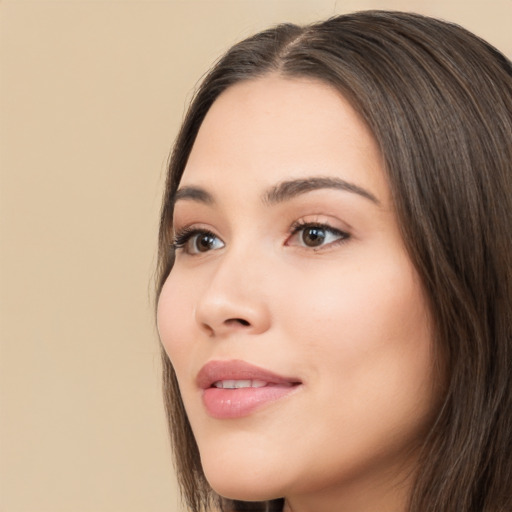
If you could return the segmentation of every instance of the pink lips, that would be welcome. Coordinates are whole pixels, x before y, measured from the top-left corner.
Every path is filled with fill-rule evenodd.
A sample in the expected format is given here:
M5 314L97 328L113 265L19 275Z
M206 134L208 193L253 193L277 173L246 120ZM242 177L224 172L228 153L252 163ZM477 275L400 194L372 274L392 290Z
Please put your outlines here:
M219 419L239 418L250 414L257 409L268 403L273 402L296 390L301 382L297 379L282 376L240 360L232 360L230 361L212 361L208 363L200 370L196 381L199 388L203 390L202 399L207 411L210 416Z

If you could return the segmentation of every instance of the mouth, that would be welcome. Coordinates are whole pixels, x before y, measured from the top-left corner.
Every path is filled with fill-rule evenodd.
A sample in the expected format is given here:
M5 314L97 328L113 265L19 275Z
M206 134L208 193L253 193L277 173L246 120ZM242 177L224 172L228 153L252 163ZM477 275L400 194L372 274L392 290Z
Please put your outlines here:
M232 389L255 388L260 388L274 385L275 384L260 380L255 380L224 380L218 381L213 383L212 387L223 389ZM290 383L290 386L294 385Z
M208 414L217 419L232 419L247 416L267 405L289 395L300 387L302 383L298 378L283 376L240 360L230 361L212 361L206 364L200 371L197 377L197 385L202 391L202 400Z

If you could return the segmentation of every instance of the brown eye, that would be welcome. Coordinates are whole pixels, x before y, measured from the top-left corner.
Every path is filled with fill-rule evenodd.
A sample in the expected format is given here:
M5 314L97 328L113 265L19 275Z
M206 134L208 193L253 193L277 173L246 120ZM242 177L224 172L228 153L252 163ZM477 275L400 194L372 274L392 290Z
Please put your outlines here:
M216 242L218 238L208 233L203 234L199 234L194 237L192 237L190 241L192 246L193 246L191 252L206 252L215 248L216 248Z
M301 224L299 223L293 227L292 234L286 243L286 245L293 246L300 246L305 248L318 249L336 244L348 240L350 237L349 233L340 230L323 224Z
M303 230L301 237L303 242L305 246L312 247L317 247L323 244L325 240L326 236L325 229L318 227L308 227Z
M182 250L185 254L194 255L204 253L224 247L224 242L217 236L213 233L207 230L195 229L184 229L176 234L173 243L174 250Z

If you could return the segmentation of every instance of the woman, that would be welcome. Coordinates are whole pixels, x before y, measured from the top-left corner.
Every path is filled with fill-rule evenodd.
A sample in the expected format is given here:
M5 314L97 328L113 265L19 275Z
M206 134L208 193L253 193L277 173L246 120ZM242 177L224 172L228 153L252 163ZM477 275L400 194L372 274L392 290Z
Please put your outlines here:
M512 65L500 52L458 26L412 14L371 11L341 16L310 26L281 25L234 45L205 78L187 114L173 151L161 219L158 324L164 352L164 390L179 479L190 510L195 512L216 504L226 510L472 512L512 510L512 103Z

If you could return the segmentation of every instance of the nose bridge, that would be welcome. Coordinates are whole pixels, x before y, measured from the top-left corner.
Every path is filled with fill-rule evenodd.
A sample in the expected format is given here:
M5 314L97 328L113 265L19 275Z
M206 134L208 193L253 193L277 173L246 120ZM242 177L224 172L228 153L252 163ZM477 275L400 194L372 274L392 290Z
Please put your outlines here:
M209 279L198 299L196 307L196 321L211 335L224 335L236 330L242 329L248 333L255 334L262 333L270 327L270 314L267 301L265 299L265 270L268 260L251 242L242 242L228 246L216 258Z

